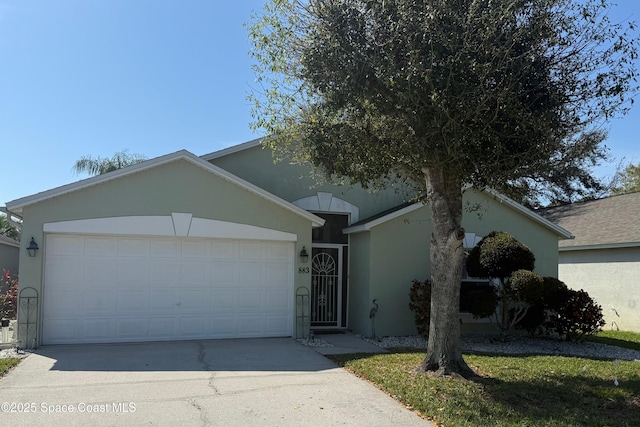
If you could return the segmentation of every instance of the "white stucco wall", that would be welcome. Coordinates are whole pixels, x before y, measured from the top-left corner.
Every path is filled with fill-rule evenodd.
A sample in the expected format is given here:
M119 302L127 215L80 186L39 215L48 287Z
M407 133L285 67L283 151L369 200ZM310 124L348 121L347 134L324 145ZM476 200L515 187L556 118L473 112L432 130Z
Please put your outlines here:
M569 287L577 290L584 289L596 302L602 306L604 317L607 323L604 330L610 329L640 332L640 248L622 248L618 249L583 250L577 251L561 251L559 255L559 279L565 282Z

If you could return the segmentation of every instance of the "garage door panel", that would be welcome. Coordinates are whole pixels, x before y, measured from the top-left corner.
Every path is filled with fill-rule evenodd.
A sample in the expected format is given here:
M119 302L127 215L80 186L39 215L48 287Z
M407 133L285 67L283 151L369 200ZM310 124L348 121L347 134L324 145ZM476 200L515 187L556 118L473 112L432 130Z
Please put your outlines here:
M265 335L264 330L264 316L238 316L238 328L239 336L248 337L262 336Z
M143 262L119 261L117 264L117 283L121 286L130 286L134 288L146 288L149 284L149 271L150 269L148 263Z
M238 247L237 243L230 241L213 241L211 245L212 250L211 253L211 257L214 259L236 259L238 251Z
M43 340L44 344L95 342L125 342L166 340L274 336L291 336L293 320L293 243L186 238L61 235L47 235L45 257Z
M253 243L245 242L239 242L239 257L242 259L252 259L250 258L259 259L264 259L266 254L265 245L261 244L258 242Z
M238 286L243 287L254 287L264 282L264 264L260 262L252 262L244 261L239 263L238 270Z
M149 319L145 317L135 317L131 318L120 318L116 319L116 337L121 340L133 340L131 339L141 340L145 339L149 334Z
M177 317L149 317L149 338L154 339L175 339L178 333L177 326Z
M85 250L84 255L89 256L95 256L99 257L110 256L115 256L117 253L117 248L115 239L108 237L99 237L89 237L85 239Z
M176 309L179 305L179 291L175 290L157 289L150 293L149 298L149 302L150 310L153 314L153 312L170 310L172 311Z
M285 290L281 291L266 291L266 306L268 310L281 312L287 310L289 305L289 296L288 291Z
M79 239L75 236L53 235L47 238L47 250L59 257L76 257L84 255L84 239Z
M267 287L274 287L286 288L286 284L290 281L291 270L288 264L280 263L271 263L266 265L266 283Z
M182 246L182 257L185 259L207 259L211 258L211 247L210 242L206 241L183 241Z
M182 266L182 284L186 286L191 286L210 287L210 263L184 263Z
M244 290L238 292L238 303L237 308L242 312L247 312L247 310L257 310L262 308L263 296L262 291L258 290Z
M164 263L150 262L149 280L150 286L154 288L166 287L173 288L181 281L181 265L176 262L166 262Z
M118 256L126 258L129 257L149 257L149 248L150 244L149 239L141 238L132 238L120 237L117 242L118 250ZM153 242L161 242L163 239L157 239Z
M183 290L180 295L180 309L183 311L187 311L208 312L210 307L210 289L193 289L191 290Z
M79 280L83 280L86 285L94 287L99 286L111 286L116 279L116 273L112 263L112 258L108 258L109 262L88 262L83 266L84 272L84 276L80 276Z
M270 316L266 316L265 323L265 335L270 336L277 336L278 332L287 326L291 320L288 316L282 315L272 315Z
M43 325L43 335L53 342L63 343L78 342L78 337L82 335L82 323L75 318L60 318L56 319L51 319Z
M267 258L270 260L279 260L287 262L291 257L291 247L289 244L281 242L272 242L266 244L267 250L266 249Z
M114 337L114 320L112 317L98 318L79 319L79 321L82 325L82 341L92 342L108 342Z
M235 290L215 290L215 289L211 291L211 306L212 312L216 313L217 312L232 311L236 310L238 303L238 292Z
M45 268L45 273L47 278L47 282L57 287L69 287L75 289L84 282L84 264L81 258L65 259L60 257L56 257L52 259L49 259Z
M213 261L210 268L211 272L211 284L216 285L232 285L236 283L238 279L237 270L238 272L238 265L235 263L227 261Z
M152 240L149 244L149 251L150 257L155 258L163 258L174 259L178 257L180 253L180 242L173 239L158 239Z
M204 337L208 335L208 316L201 315L199 316L181 316L179 322L180 327L179 332L180 335L185 337L194 338Z
M225 316L213 315L210 319L210 325L209 329L212 337L217 338L227 338L235 336L233 332L237 330L237 322L235 316Z
M117 291L117 312L126 314L146 312L149 308L149 291Z
M90 316L97 315L110 315L114 313L114 308L117 313L118 306L118 301L117 294L112 291L100 290L87 290L83 296L83 313Z
M48 294L45 291L45 296L53 306L55 304L57 317L66 317L83 309L84 303L84 295L79 293L74 290L67 290L63 289L53 293Z

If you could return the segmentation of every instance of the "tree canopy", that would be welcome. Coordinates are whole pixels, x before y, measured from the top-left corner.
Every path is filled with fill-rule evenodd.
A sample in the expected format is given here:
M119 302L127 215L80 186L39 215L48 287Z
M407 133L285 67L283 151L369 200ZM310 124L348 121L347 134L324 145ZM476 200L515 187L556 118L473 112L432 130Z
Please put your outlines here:
M640 191L640 163L635 165L633 164L628 164L624 170L617 175L616 179L618 185L613 189L612 194L623 194L636 192Z
M421 185L432 209L431 274L433 307L425 370L471 374L460 356L458 306L462 265L462 187L470 184L480 188L488 186L522 200L540 193L559 198L590 188L596 182L585 168L603 158L601 124L627 108L630 93L635 91L637 43L632 37L635 26L609 22L607 1L595 0L347 0L271 0L249 26L258 83L262 89L253 93L255 127L266 132L268 145L281 155L312 163L327 175L343 177L367 185L398 176Z
M75 173L86 173L93 176L100 175L142 162L146 160L144 155L128 153L127 149L114 154L111 158L95 157L88 155L83 156L75 162L73 169Z

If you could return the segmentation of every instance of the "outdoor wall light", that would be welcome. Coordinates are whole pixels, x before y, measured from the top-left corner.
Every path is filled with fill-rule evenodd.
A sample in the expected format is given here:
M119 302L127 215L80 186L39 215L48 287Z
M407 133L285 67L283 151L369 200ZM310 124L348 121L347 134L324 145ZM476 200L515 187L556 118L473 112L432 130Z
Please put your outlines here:
M301 262L303 263L307 263L309 258L309 255L306 250L305 246L303 246L303 247L299 254Z
M39 248L33 237L32 237L28 247L27 248L27 252L28 250L29 257L35 257L37 252L39 249Z

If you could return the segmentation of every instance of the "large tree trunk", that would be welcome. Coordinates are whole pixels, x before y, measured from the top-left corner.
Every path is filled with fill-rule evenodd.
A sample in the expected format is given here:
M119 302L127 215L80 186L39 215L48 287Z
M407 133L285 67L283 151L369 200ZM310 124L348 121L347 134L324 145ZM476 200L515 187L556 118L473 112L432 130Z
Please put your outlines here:
M429 337L427 354L422 366L423 371L435 372L437 376L458 374L466 378L475 375L462 358L459 313L459 304L462 270L464 259L462 243L465 232L461 225L462 215L462 183L456 179L450 178L445 170L423 169L429 202L431 206L433 227L430 250L432 287Z

